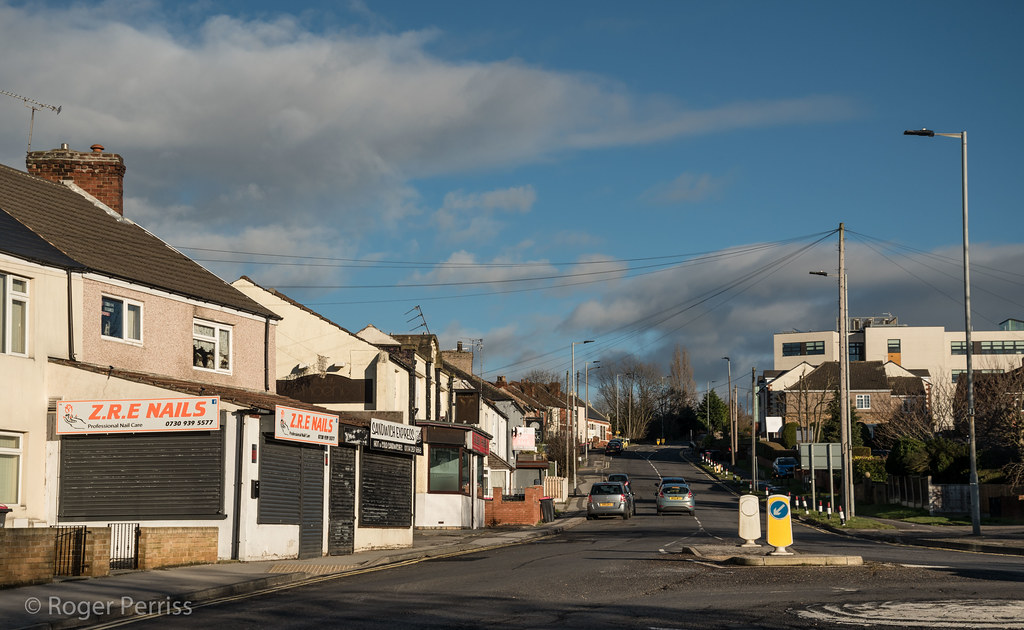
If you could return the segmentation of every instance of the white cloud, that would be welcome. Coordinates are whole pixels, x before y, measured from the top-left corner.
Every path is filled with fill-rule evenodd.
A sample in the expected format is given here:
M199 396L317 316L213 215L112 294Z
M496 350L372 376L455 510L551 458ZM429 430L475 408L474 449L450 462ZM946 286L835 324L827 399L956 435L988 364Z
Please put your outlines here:
M718 193L724 185L724 179L715 177L706 173L700 174L682 173L671 181L654 187L641 196L655 204L674 204L682 202L695 202L704 200Z
M53 148L66 141L79 151L98 141L127 159L126 193L152 207L176 208L187 219L224 232L246 225L344 226L351 235L395 227L421 211L414 180L497 166L537 162L561 151L656 142L683 135L850 116L853 107L843 99L826 96L731 104L697 112L663 99L633 95L600 77L535 68L517 61L455 62L432 56L426 47L444 34L431 30L357 35L354 31L313 32L298 17L246 21L222 15L193 24L175 21L190 12L150 3L111 3L63 9L41 5L0 6L0 37L8 50L33 50L31 55L7 55L0 59L0 84L35 98L64 106L60 116L37 115L33 148ZM470 205L482 210L528 212L537 197L531 186L474 194L452 193L441 211L461 211ZM0 160L19 165L26 123L17 107L0 112ZM484 218L455 236L491 235L499 226ZM356 1L348 10L365 15L366 5Z

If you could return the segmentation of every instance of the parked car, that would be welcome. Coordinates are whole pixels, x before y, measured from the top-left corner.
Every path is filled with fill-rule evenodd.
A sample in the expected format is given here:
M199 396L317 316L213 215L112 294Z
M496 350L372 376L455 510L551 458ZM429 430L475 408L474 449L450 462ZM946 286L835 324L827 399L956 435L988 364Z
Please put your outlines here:
M632 494L622 482L603 481L592 484L587 501L587 519L591 520L603 516L621 516L624 520L630 518L635 512L635 504Z
M613 439L608 442L605 448L605 455L612 455L621 454L623 448L622 441Z
M785 477L793 477L798 464L796 458L792 457L777 457L772 464L774 476L782 478Z
M695 500L691 490L686 484L678 483L670 483L661 485L656 497L657 514L660 515L666 512L687 511L691 516L695 515Z

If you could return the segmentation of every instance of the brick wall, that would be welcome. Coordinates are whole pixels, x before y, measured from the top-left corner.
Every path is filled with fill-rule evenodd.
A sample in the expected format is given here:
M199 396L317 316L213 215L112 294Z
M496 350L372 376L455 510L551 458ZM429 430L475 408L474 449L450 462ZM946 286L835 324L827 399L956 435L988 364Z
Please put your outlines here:
M534 525L541 521L541 512L540 499L544 496L544 490L542 486L533 486L525 489L525 501L503 501L502 488L498 487L493 488L493 499L485 502L485 523L490 526L510 524L523 525Z
M55 553L57 530L52 528L0 528L0 587L5 587L50 582L54 576ZM83 575L97 577L109 574L110 528L88 528L86 535L85 563L83 569Z
M171 566L216 563L218 559L218 529L214 527L141 527L138 546L140 570L149 570Z

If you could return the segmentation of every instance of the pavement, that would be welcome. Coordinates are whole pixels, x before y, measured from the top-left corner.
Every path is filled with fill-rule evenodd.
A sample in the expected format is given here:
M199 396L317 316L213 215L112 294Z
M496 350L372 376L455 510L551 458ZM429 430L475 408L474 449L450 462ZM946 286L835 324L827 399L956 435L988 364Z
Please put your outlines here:
M0 627L14 629L67 629L115 622L126 617L153 614L187 614L192 608L219 599L296 586L344 575L354 575L395 565L510 546L558 534L585 521L585 490L592 481L602 478L607 463L602 456L590 467L580 467L578 491L556 507L557 519L534 526L497 527L472 530L415 530L411 548L363 551L344 556L332 556L309 559L248 562L224 562L147 571L121 571L102 578L80 578L0 590ZM984 526L982 536L972 536L970 527L938 527L890 521L894 529L860 530L825 528L843 534L895 543L993 553L1024 555L1024 526ZM796 553L792 556L771 556L772 547L762 544L760 548L742 550L738 538L736 545L696 545L687 551L710 561L727 561L744 565L858 564L859 557L817 556Z
M602 478L606 458L600 457L593 466L579 468L578 491L563 502L556 503L556 520L534 526L502 526L477 529L414 530L412 547L361 551L350 555L284 560L247 562L227 561L214 564L185 566L148 571L120 571L101 578L78 578L0 590L0 629L68 629L116 622L130 616L167 613L186 614L199 605L223 598L297 586L343 575L354 575L391 566L515 545L560 533L586 521L585 491L593 480Z

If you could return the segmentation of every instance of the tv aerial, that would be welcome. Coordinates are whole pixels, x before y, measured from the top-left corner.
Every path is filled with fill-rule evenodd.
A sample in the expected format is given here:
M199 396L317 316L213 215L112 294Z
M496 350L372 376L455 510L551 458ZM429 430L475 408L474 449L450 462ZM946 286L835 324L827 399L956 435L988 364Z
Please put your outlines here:
M419 305L417 305L405 313L407 315L414 312L418 313L408 320L407 323L410 323L418 319L422 322L412 330L414 331L420 328L424 328L428 334L431 334L424 315Z
M22 100L25 106L31 109L30 125L28 139L27 152L31 152L31 146L34 123L34 115L37 110L48 109L54 111L58 116L62 109L62 106L55 106L42 103L30 98L16 94L12 92L4 90L0 90L0 94L8 95L10 97Z

